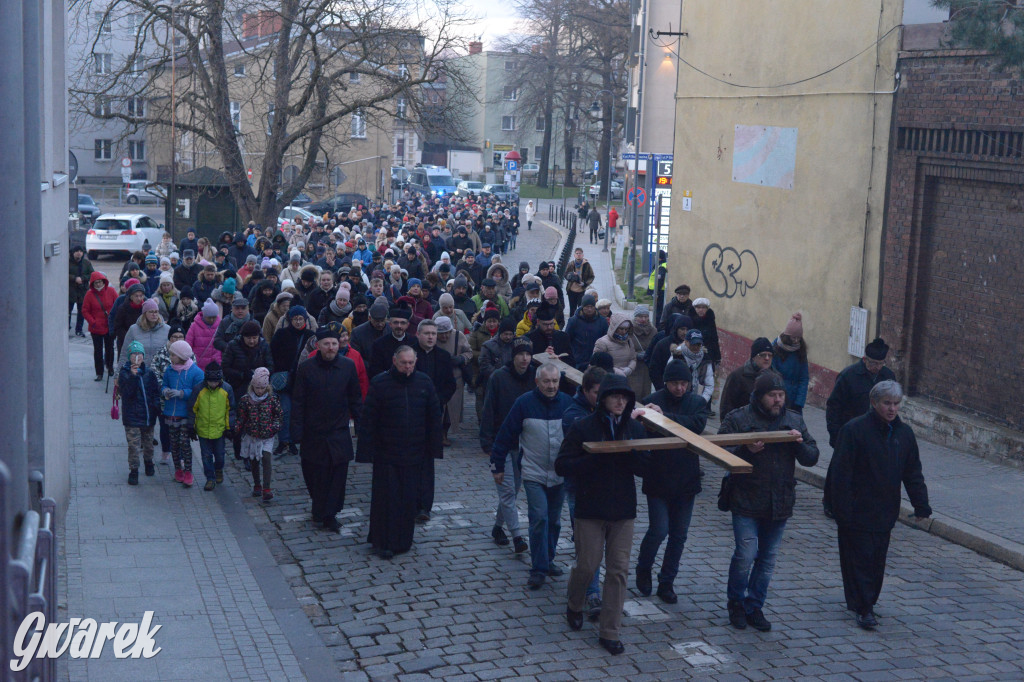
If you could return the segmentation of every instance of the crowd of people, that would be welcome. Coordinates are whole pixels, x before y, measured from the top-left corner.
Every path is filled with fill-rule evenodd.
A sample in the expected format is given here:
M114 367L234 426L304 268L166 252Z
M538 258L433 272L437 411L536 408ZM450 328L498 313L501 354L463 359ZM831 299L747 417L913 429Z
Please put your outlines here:
M343 506L351 460L373 464L368 542L387 560L411 548L417 524L431 520L436 462L466 421L466 393L473 393L479 441L495 485L494 543L531 556L527 586L532 590L565 573L555 559L563 506L567 505L576 555L568 580L567 623L579 630L585 614L599 622L599 643L613 655L625 650L619 636L637 509L635 477L642 476L649 520L634 570L638 592L676 603L675 582L703 472L690 449L589 452L586 442L642 440L644 412L655 411L700 434L715 413L716 376L725 376L718 403L722 433L791 432L789 442L751 442L729 448L753 466L753 472L723 479L718 506L732 514L735 545L727 585L728 618L735 628L771 629L763 610L781 539L795 502L795 465L813 466L819 449L801 417L808 393L809 369L801 313L794 313L775 338L754 339L747 362L725 374L714 312L707 298L690 299L691 288L680 284L658 317L645 304L620 314L594 290L595 270L578 247L560 277L553 262L505 264L519 230L518 208L490 198L410 196L398 203L355 207L349 212L264 230L254 225L210 243L192 231L176 246L168 234L152 253L136 253L115 279L93 268L79 248L70 257L71 306L89 325L97 381L114 375L128 447L129 486L155 474L156 444L180 485L194 485L192 441L198 440L206 491L223 482L227 443L253 479L253 496L271 502L274 459L298 455L314 521L330 533L341 530L336 515ZM888 348L879 338L867 347L865 358L841 373L828 407L830 444L835 446L824 509L839 523L840 556L848 604L862 627L871 627L902 482L920 517L930 513L914 436L896 416L902 392L884 363ZM521 489L528 509L528 528L521 528L517 508ZM565 364L583 373L579 387L566 379ZM667 538L655 591L653 566ZM883 503L862 515L865 494Z

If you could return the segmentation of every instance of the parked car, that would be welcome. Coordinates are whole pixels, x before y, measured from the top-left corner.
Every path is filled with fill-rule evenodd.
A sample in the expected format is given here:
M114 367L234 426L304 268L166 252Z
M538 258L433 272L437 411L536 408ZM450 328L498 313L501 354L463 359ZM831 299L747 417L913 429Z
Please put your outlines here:
M307 194L299 192L292 200L289 205L296 207L303 207L313 202L312 200ZM279 191L276 198L280 199L283 194Z
M409 189L422 193L425 197L450 195L456 192L456 184L447 168L436 166L421 166L411 170L409 181Z
M518 200L518 196L514 193L508 185L502 184L486 184L480 194L486 196L492 196L500 201L513 202Z
M531 177L539 175L539 164L535 163L524 163L521 168L521 175L524 177Z
M409 182L410 173L406 168L402 167L390 166L391 178L391 185L392 189L403 189L407 187Z
M335 213L347 213L355 206L369 204L369 200L365 195L353 193L339 193L328 199L321 201L312 203L303 208L307 211L318 216L328 212Z
M152 218L144 214L101 214L86 233L86 248L88 257L93 260L101 253L119 253L127 255L140 250L147 241L152 248L161 242L164 226L155 222Z
M479 195L484 187L484 183L475 181L463 181L457 184L456 195L464 197L467 197L473 194Z
M80 224L84 225L92 223L101 213L100 207L96 204L91 195L85 194L78 194L78 209Z
M304 222L311 220L315 222L320 222L320 217L301 207L295 206L286 206L279 215L278 220L278 226L280 227L287 223L293 222L297 217L301 217Z
M622 199L623 195L623 186L620 181L612 180L611 187L612 200ZM591 198L596 198L600 195L601 189L601 182L597 182L589 187L588 193Z
M125 202L132 205L142 203L162 203L165 199L165 192L164 188L146 180L133 180L128 182L128 186L123 195Z

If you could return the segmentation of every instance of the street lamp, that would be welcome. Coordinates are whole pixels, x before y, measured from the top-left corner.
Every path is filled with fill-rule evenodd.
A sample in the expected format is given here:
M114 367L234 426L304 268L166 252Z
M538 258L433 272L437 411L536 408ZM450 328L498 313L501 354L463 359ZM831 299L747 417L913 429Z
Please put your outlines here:
M607 205L610 208L612 200L611 171L613 152L614 114L614 93L608 89L603 89L594 94L598 95L605 94L609 95L610 107L609 146L607 164L607 179L605 187ZM609 252L609 236L610 228L606 223L604 243L602 251ZM591 108L591 112L595 117L600 111L600 107L596 99Z

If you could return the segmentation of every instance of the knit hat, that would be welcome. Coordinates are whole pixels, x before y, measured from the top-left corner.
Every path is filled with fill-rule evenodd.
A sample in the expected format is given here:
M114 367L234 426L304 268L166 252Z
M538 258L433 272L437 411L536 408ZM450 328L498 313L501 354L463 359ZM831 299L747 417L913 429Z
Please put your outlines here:
M701 297L703 298L698 298L693 301L693 306L702 306L709 307L710 303L709 299Z
M439 307L451 306L455 306L454 298L451 294L446 292L439 297Z
M191 286L186 285L182 287L179 293L179 297L182 299L193 299L195 298L193 290Z
M234 295L237 287L237 283L234 277L226 277L226 278L221 287L222 293L229 295Z
M289 255L289 262L301 262L301 254L297 251L291 251Z
M541 288L540 283L536 281L532 281L525 285L525 291L539 291ZM583 305L587 305L584 302ZM590 298L593 300L593 297Z
M533 344L531 340L525 337L518 337L512 341L512 352L513 356L517 355L521 353L526 353L532 356L533 354Z
M252 387L260 389L266 388L269 386L270 374L269 370L264 367L254 369L251 381Z
M351 297L351 303L354 309L355 308L361 305L368 305L367 297L361 294L357 294Z
M289 308L287 315L289 322L294 318L300 316L305 317L307 313L305 308L301 305L297 305Z
M150 254L146 256L145 261L146 264L150 264L159 265L159 258L154 254Z
M416 278L410 278L407 283L409 288L413 286L421 286L422 288L422 282L420 279Z
M217 360L213 360L207 364L204 373L204 380L209 381L223 381L223 374L221 365Z
M241 326L239 333L241 337L261 336L261 328L258 322L254 320L249 320Z
M203 305L201 312L204 317L216 317L220 315L220 308L214 301L212 298L208 298Z
M173 284L173 275L169 272L163 272L160 276L159 280L160 284L167 283Z
M773 371L762 371L756 378L752 395L752 402L758 400L767 393L773 390L781 390L785 391L785 385L781 375Z
M751 359L764 352L773 352L773 346L770 340L764 337L760 337L755 339L751 346L750 355Z
M692 373L686 362L678 361L668 362L663 373L663 382L674 381L681 381L692 382Z
M509 332L515 332L517 325L516 321L511 317L507 317L502 319L499 325L499 329L498 333Z
M160 264L162 265L166 264L170 266L171 262L170 258L165 256L160 258Z
M253 264L257 263L257 256L254 254L250 254L246 256L246 264L253 263Z
M191 358L193 355L192 347L184 340L179 340L171 344L169 350L172 354L180 358L185 359Z
M388 315L388 308L386 299L382 296L375 299L369 310L369 314L373 319L380 320L385 319Z
M599 367L609 372L612 372L614 368L614 360L609 353L602 351L597 351L592 354L589 365Z
M876 338L865 347L865 356L874 360L881 361L885 359L889 350L889 346L880 338Z
M559 292L552 286L550 286L545 289L543 294L545 298L557 297Z
M145 313L151 311L158 311L159 309L158 305L156 301L152 299L147 299L142 305L142 312Z
M495 308L488 308L484 313L482 317L482 321L486 321L490 319L500 320L501 318L500 311Z
M641 316L645 316L650 317L650 310L648 306L644 304L640 304L635 307L633 313L634 318Z
M286 291L283 291L277 295L275 299L275 303L279 303L283 301L288 301L292 300L293 296L292 294Z
M596 298L592 295L588 294L589 295L584 295L581 301L581 307L592 306L596 306L597 302Z
M454 328L451 320L446 316L439 316L435 321L437 325L437 333L444 333L451 332Z
M183 337L186 335L186 331L184 327L179 320L173 320L168 326L168 339L172 338L174 335L179 334Z
M456 288L462 287L463 288L468 288L468 281L465 276L460 275L455 278L453 286Z
M246 307L249 305L249 301L240 293L236 292L232 301L232 307Z
M787 323L783 332L786 335L796 339L802 339L803 334L802 315L800 312L795 312Z
M140 354L145 355L145 349L142 343L137 340L135 340L128 344L127 349L127 353L129 356L136 353Z

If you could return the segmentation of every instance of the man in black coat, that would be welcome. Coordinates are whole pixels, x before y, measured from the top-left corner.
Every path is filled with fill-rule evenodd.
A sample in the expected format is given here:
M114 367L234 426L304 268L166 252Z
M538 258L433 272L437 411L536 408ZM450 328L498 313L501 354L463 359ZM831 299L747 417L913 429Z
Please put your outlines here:
M672 348L685 342L685 336L688 330L693 328L693 321L688 315L676 314L670 320L665 335L659 340L656 336L652 343L653 350L648 350L648 367L653 386L657 389L663 388L664 384L662 375L668 363L673 357Z
M835 384L826 404L826 422L829 435L829 446L835 448L840 430L849 421L866 413L870 407L869 394L873 387L883 381L895 381L895 376L892 370L885 366L885 360L890 347L880 338L876 338L865 347L865 355L861 360L847 367L839 373ZM833 468L830 460L823 496L824 515L831 517L830 484Z
M262 338L260 325L252 319L243 324L238 335L229 343L222 355L222 368L224 379L232 389L235 397L240 398L246 394L255 368L264 367L271 373L275 372L270 347ZM241 433L232 435L233 450L239 457L241 450Z
M375 376L371 381L360 426L357 462L373 462L369 541L381 557L387 559L409 550L412 544L423 467L443 454L441 418L441 404L430 378L416 370L416 353L408 346L400 346L393 355L392 368Z
M340 526L335 516L344 506L346 480L349 462L354 458L349 426L350 418L359 424L362 396L355 364L339 354L339 334L328 326L317 330L317 353L315 357L299 365L295 373L291 402L290 435L292 442L300 445L301 466L304 480L312 501L312 518L328 530L338 533Z
M372 358L372 346L375 341L385 335L387 328L388 307L384 299L380 298L370 306L367 321L355 327L352 331L350 345L357 350L367 364Z
M727 377L720 396L719 410L723 419L730 411L748 405L755 381L760 372L770 369L773 357L773 344L765 337L759 337L753 341L750 350L750 359L745 363L731 372Z
M416 356L416 371L424 374L431 380L441 405L445 407L455 393L456 385L451 355L447 350L437 347L437 324L431 319L421 320L417 328L416 344L414 348ZM423 523L429 520L434 498L435 471L433 457L425 461L421 469L421 483L418 494L418 511L415 521ZM444 419L442 415L442 430L446 430L444 426Z
M726 448L754 466L751 474L729 474L727 497L736 543L730 566L727 592L730 623L738 629L744 629L748 624L764 633L772 628L762 611L785 526L795 504L795 462L809 468L818 461L819 451L800 414L785 409L786 392L783 377L773 372L764 372L756 378L750 404L727 415L721 424L719 434L786 430L798 438L794 441L779 443L757 442Z
M526 336L533 344L533 354L539 354L546 353L550 356L557 357L574 368L577 364L573 353L571 337L564 331L555 329L555 316L554 307L547 305L542 305L539 309L536 316L535 328ZM563 379L560 389L570 395L575 394L575 387Z
M666 329L672 314L681 314L692 319L696 317L696 312L692 302L689 298L691 290L689 285L681 284L674 289L675 297L666 304L663 309L659 325L659 329Z
M665 603L674 604L677 600L673 585L687 537L696 494L701 491L701 473L697 455L685 446L677 449L659 452L652 458L650 475L644 478L643 490L648 502L649 527L640 546L636 571L637 589L645 596L650 595L653 588L651 571L661 543L669 537L658 578L657 594ZM685 362L675 362L665 369L665 387L642 400L645 405L658 408L665 416L697 434L703 433L709 414L708 404L698 395L690 391L691 373Z
M368 370L369 380L381 372L387 371L392 364L395 350L402 345L412 347L416 342L407 332L413 312L407 308L392 307L389 311L387 321L391 333L382 336L373 342Z
M633 440L646 438L645 428L633 418L642 414L643 409L634 413L635 396L625 377L610 373L601 381L596 411L572 425L562 442L554 469L559 476L572 477L576 493L574 538L576 551L576 562L570 574L568 589L567 621L573 630L582 628L586 590L603 558L606 559L603 600L599 621L599 643L612 654L622 654L624 647L619 637L637 504L634 476L646 476L651 458L647 450L611 453L588 453L583 446L587 441Z
M182 263L174 270L173 281L175 288L179 290L186 286L193 286L197 281L202 268L195 260L195 252L190 249L182 252Z
M840 561L847 608L854 612L857 624L864 629L872 629L878 625L873 610L882 586L891 531L898 517L901 499L900 486L904 485L917 518L928 518L931 514L917 443L912 429L898 418L898 412L902 397L902 389L896 381L878 382L869 392L869 411L845 424L839 431L837 444L830 466L831 501L838 530Z

